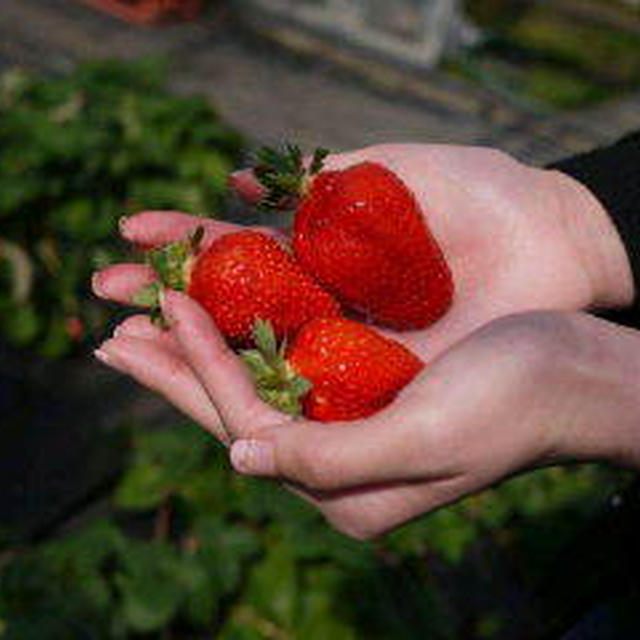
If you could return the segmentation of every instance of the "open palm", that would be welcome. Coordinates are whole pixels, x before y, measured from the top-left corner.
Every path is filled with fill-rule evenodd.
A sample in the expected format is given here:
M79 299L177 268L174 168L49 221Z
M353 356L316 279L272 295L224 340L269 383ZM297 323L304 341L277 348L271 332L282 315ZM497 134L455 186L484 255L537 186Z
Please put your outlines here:
M428 225L443 249L453 273L456 291L452 308L437 324L427 330L393 335L429 359L474 329L494 318L514 312L536 309L575 309L620 303L626 293L612 292L606 271L600 267L601 248L591 246L597 237L607 253L610 244L624 256L610 222L593 198L575 182L557 172L528 167L504 153L488 148L447 145L391 144L328 157L327 168L340 168L365 160L380 162L395 172L414 193L422 207ZM234 177L235 189L249 201L256 201L261 191L249 171Z

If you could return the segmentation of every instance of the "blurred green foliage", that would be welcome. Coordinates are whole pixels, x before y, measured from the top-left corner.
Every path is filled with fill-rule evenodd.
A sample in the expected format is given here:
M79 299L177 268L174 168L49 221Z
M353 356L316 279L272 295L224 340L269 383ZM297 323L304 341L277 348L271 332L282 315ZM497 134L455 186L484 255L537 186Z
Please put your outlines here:
M43 355L55 357L68 353L74 344L104 324L104 306L93 304L87 291L91 269L111 263L123 255L117 240L116 221L122 215L144 209L171 208L201 214L218 211L222 203L227 173L236 163L243 144L238 134L225 125L205 99L175 97L163 89L162 68L157 62L105 62L86 64L69 76L47 80L31 77L18 70L6 72L0 79L0 333L15 345L32 347Z
M495 586L495 558L517 556L519 570L530 578L549 569L555 555L602 502L612 483L606 472L593 466L537 471L422 518L375 542L355 542L333 531L311 507L276 484L242 477L230 472L224 452L212 437L195 425L185 423L170 430L135 429L131 437L131 463L101 513L52 539L31 547L14 547L3 552L0 581L0 637L4 640L76 638L178 638L348 640L484 638L496 637L510 617L509 606Z
M595 103L640 87L640 28L626 29L620 25L640 23L640 13L619 3L593 1L580 4L583 12L580 18L573 14L571 3L543 3L527 0L481 0L466 3L466 11L483 30L485 38L475 49L448 62L450 70L518 102L527 102L532 106L563 109L572 109Z

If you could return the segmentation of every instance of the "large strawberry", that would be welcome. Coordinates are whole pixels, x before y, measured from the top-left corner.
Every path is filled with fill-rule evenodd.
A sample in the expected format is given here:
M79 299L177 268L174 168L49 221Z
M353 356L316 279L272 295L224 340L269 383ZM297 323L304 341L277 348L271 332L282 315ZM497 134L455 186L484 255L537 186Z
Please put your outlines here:
M162 285L186 292L206 309L225 338L235 345L246 345L251 342L252 329L257 319L268 320L273 326L278 338L291 337L307 321L317 316L334 316L341 313L337 301L301 270L293 256L272 237L254 230L244 230L225 235L215 240L201 251L197 235L183 242L173 243L150 253L149 260L158 274Z
M303 326L289 345L277 347L275 337L268 323L256 323L255 340L259 349L241 352L251 370L259 392L264 400L286 412L294 414L301 413L310 418L321 421L352 420L369 416L389 404L396 396L420 371L424 365L420 359L400 343L382 335L367 325L340 317L315 318Z
M451 305L454 287L451 273L441 249L425 224L423 213L415 197L397 175L379 163L362 162L341 170L322 170L326 150L317 151L308 168L304 167L300 150L290 146L283 153L264 148L259 154L255 174L267 189L262 205L276 208L294 204L296 209L292 243L295 255L302 266L343 303L377 323L399 330L424 328L442 316Z

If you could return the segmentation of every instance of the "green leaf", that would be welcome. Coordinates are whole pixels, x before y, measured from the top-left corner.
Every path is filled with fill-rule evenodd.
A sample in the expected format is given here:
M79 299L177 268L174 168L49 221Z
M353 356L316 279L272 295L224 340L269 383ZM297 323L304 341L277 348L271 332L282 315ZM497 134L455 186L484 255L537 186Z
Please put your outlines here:
M171 181L161 178L155 179L138 179L131 182L128 191L128 198L135 202L138 209L169 209L180 210L194 214L200 214L207 209L205 195L198 184L188 181L183 181L175 179Z
M231 619L225 625L218 635L219 640L265 640L264 628L256 623L252 620L247 620L242 609L240 615L232 615Z
M187 553L182 553L179 557L179 562L176 566L172 578L181 587L183 599L183 607L189 620L197 625L208 625L214 620L217 613L219 596L215 585L198 557Z
M206 215L216 211L225 196L228 171L238 160L241 149L240 137L222 121L205 99L174 96L162 87L162 65L146 61L125 63L109 61L79 66L72 74L54 79L12 74L0 77L0 215L3 219L3 238L25 248L27 254L36 256L44 238L58 250L60 269L50 270L51 264L44 259L35 269L33 305L41 329L28 332L31 322L7 331L21 344L34 346L45 330L49 333L39 348L51 358L69 353L73 342L66 340L61 326L50 319L69 315L85 317L91 313L84 308L94 304L87 285L95 256L122 256L114 224L121 213L148 208L173 208ZM6 296L0 291L0 307Z
M48 326L45 335L38 345L38 352L43 356L49 358L58 358L68 351L71 342L71 338L67 328L66 318L57 314L50 317Z
M114 494L114 504L125 509L148 509L158 505L171 495L177 492L185 481L200 469L202 462L210 451L211 436L195 425L182 425L169 430L136 433L134 440L135 455L130 467L123 477Z
M160 543L136 543L132 541L124 549L122 555L123 567L115 577L115 583L118 589L122 604L122 613L129 626L136 632L150 632L161 628L175 616L183 598L182 585L176 579L176 572L179 576L181 570L180 561L171 547Z
M114 604L113 594L107 576L107 568L123 546L124 540L119 531L109 521L100 519L59 539L30 550L24 550L12 558L10 553L5 557L0 584L0 616L6 620L7 627L6 638L48 638L71 637L72 629L82 628L90 634L107 624L108 618Z
M174 489L174 484L168 480L166 470L162 467L149 462L140 462L127 471L114 494L113 498L114 504L120 508L138 510L151 509L161 504Z
M455 564L461 561L468 547L477 537L477 526L468 518L451 507L439 511L432 515L430 543L446 560Z
M13 343L20 346L28 344L36 338L42 329L42 323L43 319L32 304L18 305L5 302L4 304L0 304L0 325L5 336Z
M31 176L26 176L19 179L13 179L10 177L6 177L0 181L0 215L6 216L15 215L16 210L23 208L27 208L31 202L39 196L42 190L42 185L38 183L38 178Z
M305 573L305 580L301 595L302 600L301 605L302 610L299 622L296 625L296 633L299 637L311 640L323 640L327 638L334 640L357 640L356 632L354 627L336 616L336 600L339 596L344 579L344 574L333 565L310 566Z
M301 588L300 573L291 549L277 540L272 540L267 546L267 554L261 562L254 566L250 578L245 601L256 609L262 615L276 624L290 630L295 629L301 603Z
M206 567L220 595L225 595L234 591L238 586L245 570L261 550L261 546L256 534L247 527L226 522L213 515L204 515L199 518L194 527L193 534L198 543L197 559Z
M87 198L75 198L66 201L64 204L51 210L50 215L55 232L69 236L75 240L86 240L94 238L94 234L95 214L92 202Z

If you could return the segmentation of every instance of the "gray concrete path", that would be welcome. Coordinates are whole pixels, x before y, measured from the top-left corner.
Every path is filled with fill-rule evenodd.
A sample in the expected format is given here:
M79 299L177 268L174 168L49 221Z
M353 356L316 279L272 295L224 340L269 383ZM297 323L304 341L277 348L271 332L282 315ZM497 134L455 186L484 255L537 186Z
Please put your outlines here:
M256 142L299 141L306 149L320 144L335 149L346 149L387 141L444 142L494 145L528 161L539 164L613 140L630 129L640 128L640 94L589 111L560 115L535 113L524 107L513 105L479 88L468 86L435 72L417 77L372 64L367 65L368 81L356 80L352 60L347 62L350 72L343 71L335 50L283 33L287 47L299 50L297 57L251 38L221 11L210 10L199 22L155 28L142 28L125 24L74 1L46 0L4 0L0 6L0 65L6 67L17 64L50 72L64 72L81 59L111 57L130 59L147 55L164 55L171 65L170 84L176 91L209 95L224 117Z

